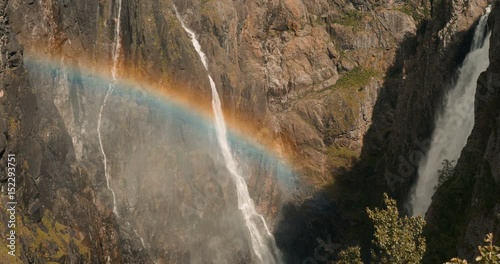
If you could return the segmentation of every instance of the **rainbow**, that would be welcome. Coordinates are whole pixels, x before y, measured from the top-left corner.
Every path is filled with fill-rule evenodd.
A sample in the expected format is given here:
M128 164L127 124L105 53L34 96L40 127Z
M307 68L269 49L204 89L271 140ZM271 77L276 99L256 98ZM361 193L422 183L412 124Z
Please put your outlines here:
M215 134L215 129L213 125L213 114L211 106L211 99L194 93L188 89L182 89L176 84L169 80L154 80L130 68L119 68L120 77L113 94L127 100L135 100L144 105L159 108L166 113L174 113L188 122L190 126L198 130L208 130ZM225 114L228 126L228 139L230 143L237 151L243 162L256 160L267 171L278 178L280 184L288 189L295 188L297 177L295 170L288 159L290 151L283 142L269 134L270 132L259 130L257 124L249 121L243 122L239 119L230 116L226 109ZM78 60L63 56L44 55L40 52L26 52L24 64L31 74L49 73L62 70L76 78L85 81L85 89L93 89L98 92L112 81L107 63L93 63L79 58Z

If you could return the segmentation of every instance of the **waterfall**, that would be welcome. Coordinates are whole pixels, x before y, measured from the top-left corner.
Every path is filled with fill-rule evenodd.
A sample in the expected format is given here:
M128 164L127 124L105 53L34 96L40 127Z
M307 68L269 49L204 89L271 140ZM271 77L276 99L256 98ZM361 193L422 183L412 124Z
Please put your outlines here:
M118 0L118 8L115 20L115 31L112 56L113 62L112 66L111 71L112 82L108 85L108 89L106 93L98 115L98 123L97 127L98 137L101 153L103 157L104 171L106 180L107 188L111 191L113 199L113 212L118 218L119 216L117 209L115 192L110 183L110 175L109 170L107 166L107 157L105 153L102 141L101 129L101 123L103 110L105 106L109 96L111 94L118 82L118 70L121 47L120 22L121 18L122 0ZM149 255L149 251L146 245L142 236L138 233L136 229L133 229L134 233L138 236L144 249L148 250ZM130 226L129 221L126 225ZM152 262L157 263L156 260Z
M115 20L115 32L112 55L113 62L111 70L112 81L109 85L99 112L98 119L97 129L98 137L101 153L103 157L104 171L106 180L107 188L111 191L113 199L113 211L116 216L118 216L115 193L113 189L110 184L110 178L109 171L107 165L107 157L105 153L102 141L101 128L102 113L107 101L110 94L113 90L118 81L117 71L118 71L119 56L121 48L120 29L120 22L121 14L122 0L118 0L118 8Z
M212 95L212 106L215 118L215 127L217 139L225 162L225 165L236 185L238 208L242 213L251 238L251 245L254 253L261 263L280 263L279 251L277 248L273 235L271 234L263 216L257 213L252 199L249 194L247 185L244 179L240 173L238 164L232 154L230 146L227 137L227 131L219 96L216 86L209 72L207 58L202 50L195 33L187 27L174 6L177 17L182 26L191 39L192 43L200 58L208 74Z
M419 177L416 185L411 194L410 201L410 205L412 209L412 215L424 215L430 205L435 186L437 185L439 176L438 170L442 169L442 163L445 159L451 161L456 161L460 156L462 150L465 146L474 126L474 108L476 85L477 80L480 74L487 69L489 62L489 42L490 34L487 30L487 19L490 12L491 8L487 7L485 14L481 17L475 30L470 52L466 57L459 71L458 79L454 87L447 94L446 101L442 113L437 117L429 151L423 159L419 166L418 171Z

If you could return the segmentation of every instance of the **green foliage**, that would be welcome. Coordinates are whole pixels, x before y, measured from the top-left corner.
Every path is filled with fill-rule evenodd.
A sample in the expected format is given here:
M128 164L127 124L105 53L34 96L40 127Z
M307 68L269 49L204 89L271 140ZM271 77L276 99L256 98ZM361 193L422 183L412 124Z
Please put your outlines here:
M444 183L452 177L454 172L455 167L454 162L455 164L455 160L449 161L451 160L446 159L442 161L443 168L440 170L438 170L439 175L438 178L438 184L433 188L436 190Z
M409 263L421 263L426 249L426 243L425 239L422 235L422 230L425 225L425 221L420 217L401 217L398 211L396 201L384 194L385 209L375 208L373 211L367 208L368 216L373 222L375 229L372 252L372 263L390 264ZM493 234L489 233L485 239L486 245L478 247L479 255L475 260L478 264L500 264L500 247L493 245ZM338 260L332 264L362 264L360 246L346 248L338 254ZM468 262L459 258L454 258L444 264L467 264Z
M499 264L500 262L500 247L496 246L493 245L493 233L488 233L484 241L488 244L485 246L480 246L478 247L480 255L476 259L477 263L492 264Z
M496 183L492 174L489 162L483 159L483 154L479 152L465 152L462 156L467 162L460 164L460 169L456 169L452 178L451 178L437 190L433 198L433 209L430 218L430 224L426 226L425 235L427 239L427 251L424 260L425 263L442 263L448 261L457 254L457 243L463 241L464 233L468 226L476 215L492 211L495 204L500 203L500 184ZM467 247L465 254L472 254L474 247ZM478 192L473 194L473 190L481 190Z
M18 125L16 120L12 117L11 116L8 120L8 132L10 136L14 136L16 133L18 129Z
M362 22L366 14L362 11L357 10L353 9L355 10L346 10L342 16L338 18L333 20L333 23L339 24L345 26L352 27L354 31L358 31L362 25L361 21Z
M348 148L349 147L341 147L331 146L328 150L327 154L328 158L328 164L334 168L346 168L350 166L358 157L359 156L357 152Z
M359 67L355 67L355 68L347 72L342 75L334 86L334 88L342 89L351 88L362 88L370 83L372 77L376 77L380 74L373 70L369 70Z
M484 241L488 244L485 246L480 246L478 247L479 251L479 256L475 259L477 263L482 264L500 264L500 247L496 246L493 245L493 233L488 233ZM454 258L447 262L444 264L467 264L468 262L459 258Z
M400 9L400 11L412 17L416 20L416 12L415 10L410 4L406 3L405 4L404 3Z
M359 246L355 246L357 247L350 247L345 250L341 251L339 254L339 260L333 263L336 264L363 264L362 260L361 259L361 250Z
M467 262L468 261L464 260L458 258L454 258L452 259L448 262L444 263L447 264L467 264Z
M426 250L425 238L421 235L425 222L422 217L400 217L395 200L391 199L384 193L384 200L386 208L381 210L377 208L373 210L367 209L369 217L373 222L375 230L372 253L372 260L378 263L420 263Z
M430 17L429 5L425 4L421 5L421 4L409 1L404 1L399 10L404 13L413 18L414 20L417 24L421 22L421 21Z

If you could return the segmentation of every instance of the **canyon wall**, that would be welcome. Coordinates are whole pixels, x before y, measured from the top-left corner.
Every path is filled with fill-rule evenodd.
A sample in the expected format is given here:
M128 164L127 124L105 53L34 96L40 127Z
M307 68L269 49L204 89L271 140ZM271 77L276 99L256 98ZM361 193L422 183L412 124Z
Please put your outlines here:
M19 244L19 261L147 263L153 259L183 263L209 255L215 259L208 245L192 256L189 251L200 246L189 241L193 237L214 247L237 251L235 262L249 260L244 241L231 246L227 241L208 239L211 230L223 231L228 226L227 236L236 239L242 230L227 218L237 217L231 199L235 195L213 177L226 178L209 126L190 127L199 118L173 107L151 106L145 92L137 91L113 94L103 113L103 140L116 193L120 218L113 214L111 194L107 187L97 134L97 118L110 78L92 79L89 72L110 71L118 6L121 2L121 50L119 56L119 75L147 81L167 90L182 89L183 94L210 103L210 90L206 72L175 14L173 4L199 37L227 117L256 126L255 138L270 138L278 144L266 147L287 149L299 176L296 188L283 189L269 171L261 155L248 169L250 192L258 209L271 224L288 263L300 263L333 236L334 244L356 241L355 232L365 232L364 206L378 204L381 192L386 191L403 201L416 177L416 168L432 132L433 120L445 93L468 49L472 30L487 3L481 0L421 1L269 0L231 1L227 0L147 1L29 1L1 0L1 25L0 156L2 189L6 187L5 166L7 153L18 153ZM495 157L494 133L476 127L472 135L478 145L466 147L487 155L492 165ZM184 228L204 218L221 219L220 225ZM493 112L478 102L478 127ZM492 51L490 71L482 80L494 75L495 55ZM440 223L430 215L430 230ZM493 94L485 99L495 108ZM8 214L0 213L0 220L4 224ZM432 211L439 211L439 204L435 201ZM140 175L156 175L149 180ZM217 257L233 257L231 252Z
M500 81L499 76L500 69L498 52L500 43L500 6L496 4L489 19L489 27L491 31L489 59L490 57L490 64L487 70L481 74L477 82L477 88L475 100L475 125L472 133L455 168L455 172L437 191L433 198L432 204L426 217L428 224L426 232L430 249L427 253L426 260L430 263L449 258L457 253L462 258L470 260L477 256L477 245L482 245L486 233L493 233L497 243L500 236L500 179L498 174L499 170L500 155L498 138L499 130Z

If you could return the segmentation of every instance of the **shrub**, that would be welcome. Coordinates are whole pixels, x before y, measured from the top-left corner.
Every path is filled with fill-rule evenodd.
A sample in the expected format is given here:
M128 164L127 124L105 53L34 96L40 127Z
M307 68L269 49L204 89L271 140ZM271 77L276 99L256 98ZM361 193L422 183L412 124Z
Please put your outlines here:
M362 88L370 83L372 77L378 76L377 71L364 69L360 67L356 67L348 72L346 72L342 75L334 86L334 88L344 89L349 88Z
M361 259L361 250L359 246L355 246L357 247L350 247L345 250L341 251L339 254L339 260L333 263L336 264L363 264L362 260Z
M422 233L425 222L422 217L400 217L395 200L391 199L384 193L384 201L386 208L381 210L377 208L373 210L367 209L369 217L374 222L375 232L373 241L372 256L372 260L376 263L420 263L426 250L426 243Z
M477 263L484 264L500 264L500 247L496 246L493 245L493 233L488 233L484 241L488 244L485 246L480 246L478 247L480 255L475 259ZM459 258L454 258L447 262L444 264L467 264L468 262Z
M451 160L446 159L442 161L443 168L440 170L438 170L439 175L438 178L438 184L433 188L436 190L444 183L452 177L454 172L455 167L454 162L455 164L455 160L449 161Z

